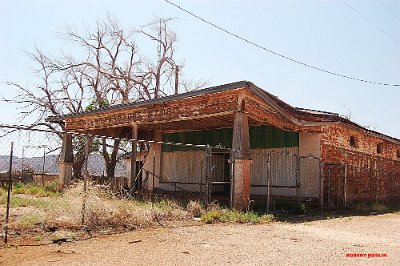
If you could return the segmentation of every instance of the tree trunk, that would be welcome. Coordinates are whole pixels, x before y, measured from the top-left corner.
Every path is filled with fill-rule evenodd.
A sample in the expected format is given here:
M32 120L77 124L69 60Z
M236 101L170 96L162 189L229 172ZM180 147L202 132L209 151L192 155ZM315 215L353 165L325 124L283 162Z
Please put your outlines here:
M107 144L105 139L103 139L102 146L102 152L105 162L107 179L110 180L114 178L115 176L115 170L117 162L117 158L120 141L119 139L115 139L113 144L113 148L111 153L110 155L107 151Z
M73 163L73 179L76 180L80 178L81 176L82 170L85 160L85 158L83 154L77 154Z
M111 160L107 163L106 164L106 174L108 179L111 179L115 177L116 163L117 163L116 160Z

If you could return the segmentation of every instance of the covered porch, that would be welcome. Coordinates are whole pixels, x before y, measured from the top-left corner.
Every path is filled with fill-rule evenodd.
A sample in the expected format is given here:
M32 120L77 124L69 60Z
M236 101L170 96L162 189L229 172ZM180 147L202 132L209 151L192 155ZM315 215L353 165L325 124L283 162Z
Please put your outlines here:
M301 174L293 158L311 155L320 158L319 133L324 122L315 119L306 122L294 109L273 96L248 82L238 82L211 88L153 100L145 102L119 105L84 113L67 115L62 117L50 117L50 121L64 123L66 130L60 162L60 182L66 186L72 178L72 132L130 139L135 147L138 140L156 141L147 152L153 156L152 160L144 162L142 167L152 173L152 178L147 178L147 189L170 190L171 186L165 184L176 182L187 183L184 188L189 190L205 178L215 183L214 192L229 193L234 206L242 209L248 207L252 195L262 195L266 193L279 194L279 184L300 190ZM168 142L207 145L216 148L211 154L204 153L204 157L195 154L204 152L200 150L192 151L168 147L160 142ZM134 159L129 161L128 174L128 186L133 187L138 165ZM288 169L283 172L269 173L269 182L275 182L277 186L273 187L267 181L267 169L272 162L276 169ZM134 148L131 152L131 158L138 158L138 150ZM206 169L204 165L212 165L213 169ZM316 191L308 193L314 195Z

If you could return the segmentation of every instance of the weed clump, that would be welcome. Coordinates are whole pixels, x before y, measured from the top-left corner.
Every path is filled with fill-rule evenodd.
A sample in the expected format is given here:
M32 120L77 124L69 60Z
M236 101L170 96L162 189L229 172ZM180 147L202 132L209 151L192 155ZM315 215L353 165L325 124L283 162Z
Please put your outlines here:
M13 187L13 194L17 194L28 195L39 197L56 197L60 195L59 191L58 193L57 183L52 183L44 185L46 186L41 186L33 182L33 183L24 184L22 183L16 183Z
M375 202L371 204L368 204L364 202L357 202L353 204L352 204L349 209L352 211L365 214L368 213L378 213L380 214L385 213L390 211L390 208L378 202Z
M275 217L271 214L265 214L261 215L255 212L240 212L235 210L221 209L216 209L207 212L202 215L201 218L202 221L209 224L222 222L223 223L229 222L236 223L243 223L241 224L247 223L251 224L266 223L274 221Z
M199 218L204 214L205 210L202 204L198 201L189 201L186 208L189 213L195 218Z

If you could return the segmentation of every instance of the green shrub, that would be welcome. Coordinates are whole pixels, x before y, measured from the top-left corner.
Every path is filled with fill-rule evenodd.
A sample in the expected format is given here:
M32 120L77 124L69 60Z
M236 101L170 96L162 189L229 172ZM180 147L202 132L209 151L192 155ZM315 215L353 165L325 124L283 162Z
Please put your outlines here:
M22 188L23 186L24 185L20 182L18 182L14 184L14 189Z
M205 213L201 216L201 220L206 223L210 224L212 223L225 222L248 223L254 224L261 223L271 222L274 220L274 216L270 214L268 215L261 215L257 213L253 212L241 212L234 210L221 209L223 210L212 210Z
M218 210L214 210L207 212L201 216L201 220L205 223L209 224L219 222L221 222L222 212Z
M52 182L48 184L45 184L44 189L46 191L52 192L56 193L59 192L59 186L58 182Z
M39 185L35 183L30 183L26 184L16 183L14 186L13 190L13 194L22 194L35 196L40 197L52 197L60 195L57 191L57 183L53 183L45 186L44 187Z

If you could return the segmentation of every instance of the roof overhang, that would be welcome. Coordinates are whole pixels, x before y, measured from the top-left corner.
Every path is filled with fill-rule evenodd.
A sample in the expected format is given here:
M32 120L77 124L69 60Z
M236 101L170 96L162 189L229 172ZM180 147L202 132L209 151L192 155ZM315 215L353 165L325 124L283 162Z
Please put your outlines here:
M248 113L250 125L269 124L286 130L301 131L309 131L318 130L322 126L334 123L343 123L362 130L366 133L400 143L400 140L382 134L362 127L357 124L334 113L324 112L293 107L248 81L241 81L189 92L145 101L116 105L96 110L59 116L51 116L46 120L55 123L64 123L67 131L81 132L98 131L116 128L129 127L133 124L137 124L141 130L160 130L164 131L185 130L198 130L210 128L218 128L231 127L233 123L234 112L243 111Z

